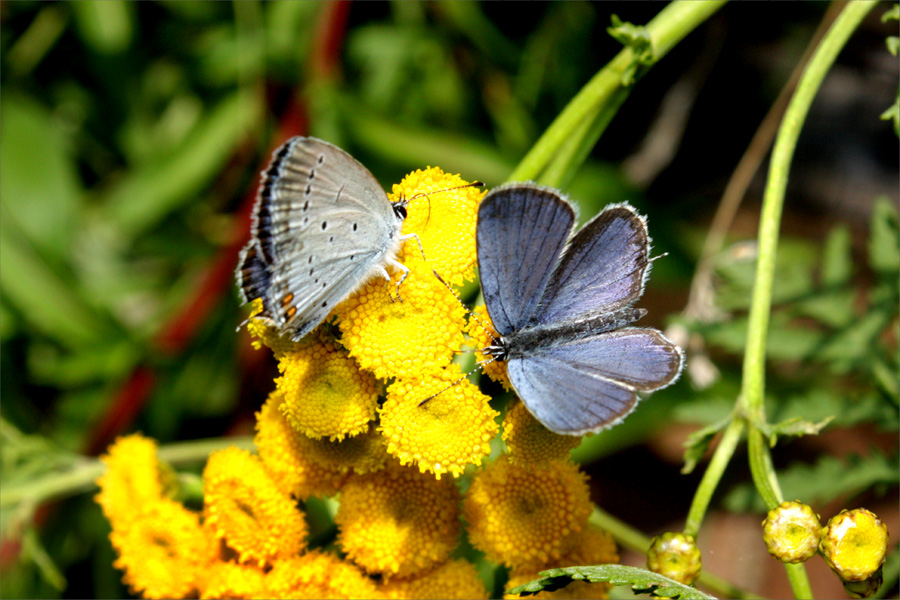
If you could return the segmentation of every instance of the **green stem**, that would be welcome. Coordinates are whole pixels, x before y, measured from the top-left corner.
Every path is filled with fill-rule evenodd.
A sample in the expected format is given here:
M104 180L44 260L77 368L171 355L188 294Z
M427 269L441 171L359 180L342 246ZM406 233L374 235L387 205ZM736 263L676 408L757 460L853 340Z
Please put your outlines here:
M696 539L702 522L714 492L742 437L745 426L745 420L736 414L726 429L719 443L696 491L686 519L684 534L692 536Z
M759 234L757 268L750 309L746 349L743 369L741 401L743 411L755 430L764 424L765 353L781 215L789 170L799 134L812 102L821 83L840 51L865 16L876 4L872 1L849 2L824 37L803 74L787 109L775 142L764 196ZM754 443L750 464L754 471L754 481L763 488L760 492L770 509L782 501L780 491L770 483L775 480L770 473L757 473L757 469L771 470L771 459L759 455L769 453L765 443Z
M762 429L765 424L764 399L765 377L765 354L781 216L789 171L799 134L813 100L823 80L839 53L865 16L875 5L875 1L858 1L846 4L814 53L801 78L784 116L774 145L763 203L758 240L758 261L749 317L747 344L744 358L740 407L749 422L748 448L751 471L758 491L770 509L778 505L783 499L772 464L770 453ZM802 565L787 565L786 570L795 598L812 598L812 593L806 572Z
M536 180L541 173L556 156L564 144L573 143L572 137L581 127L583 135L592 129L584 129L582 124L598 122L595 118L602 109L612 106L612 101L621 90L630 90L630 86L622 86L622 76L635 60L632 48L624 48L582 88L548 128L507 180L512 181ZM656 60L661 59L676 44L724 4L724 0L711 0L697 1L677 0L669 4L645 26L651 38ZM576 147L585 145L579 140Z
M84 459L68 470L50 473L22 484L5 484L0 492L0 506L5 508L27 501L35 506L45 502L96 490L96 480L104 473L105 465L98 459ZM211 452L231 446L236 446L250 450L254 449L252 436L233 438L218 438L173 444L161 447L158 452L159 459L175 467L188 465L205 460Z

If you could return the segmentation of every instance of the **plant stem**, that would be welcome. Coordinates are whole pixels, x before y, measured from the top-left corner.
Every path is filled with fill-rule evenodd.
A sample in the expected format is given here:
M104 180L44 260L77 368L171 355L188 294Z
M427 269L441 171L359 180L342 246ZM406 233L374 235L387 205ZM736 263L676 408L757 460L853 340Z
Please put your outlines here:
M770 509L778 505L783 499L772 465L770 453L761 429L765 424L764 401L765 373L765 351L771 304L780 223L788 175L799 134L816 93L837 56L864 17L876 4L872 1L858 1L846 4L816 50L803 74L782 120L774 146L764 196L758 240L758 255L756 276L752 295L742 379L742 390L739 402L741 411L749 421L749 460L754 482L758 491ZM812 591L803 565L787 565L786 570L795 598L812 598Z
M739 415L735 415L726 429L719 443L696 491L686 519L684 534L692 536L696 539L703 519L713 494L742 437L745 426L745 420Z
M22 502L29 502L36 506L44 502L68 497L96 489L96 480L104 473L105 465L98 459L83 459L72 468L61 472L52 472L23 484L6 484L0 492L0 507L14 506ZM211 452L232 445L251 450L255 448L251 436L231 438L217 438L173 444L161 447L158 452L159 459L176 467L199 462L205 460Z
M612 100L624 101L624 97L618 99L617 92L632 88L622 84L622 75L636 61L632 49L626 47L621 51L588 82L551 124L509 177L508 181L535 180L556 156L564 144L571 143L575 148L592 147L595 140L576 140L572 138L580 131L584 135L591 133L599 136L604 127L584 128L584 123L601 123L611 119L615 111ZM656 60L661 59L676 44L724 4L724 0L712 0L696 1L677 0L669 4L645 26L651 38ZM612 112L597 121L597 115L607 107L612 107ZM570 162L570 169L577 168L577 164ZM552 177L560 178L558 172ZM576 151L573 156L582 154Z

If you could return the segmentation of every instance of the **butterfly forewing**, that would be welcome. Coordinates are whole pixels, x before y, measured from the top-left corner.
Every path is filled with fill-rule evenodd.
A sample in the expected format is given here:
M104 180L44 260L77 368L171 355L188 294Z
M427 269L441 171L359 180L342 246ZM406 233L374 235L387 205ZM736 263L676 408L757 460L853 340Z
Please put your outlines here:
M649 267L649 241L645 220L626 204L610 206L588 223L572 238L550 280L540 304L540 308L532 318L531 323L554 323L583 318L588 315L613 312L638 300L643 292L644 283Z
M496 188L486 195L479 208L477 232L477 244L480 278L486 306L495 328L502 336L522 327L533 314L571 230L574 220L574 210L552 191L532 184L513 184Z
M296 137L274 152L273 161L264 172L255 210L251 241L242 253L237 275L245 299L263 298L265 316L297 340L325 319L332 309L396 252L401 223L382 188L367 169L341 149L319 139Z

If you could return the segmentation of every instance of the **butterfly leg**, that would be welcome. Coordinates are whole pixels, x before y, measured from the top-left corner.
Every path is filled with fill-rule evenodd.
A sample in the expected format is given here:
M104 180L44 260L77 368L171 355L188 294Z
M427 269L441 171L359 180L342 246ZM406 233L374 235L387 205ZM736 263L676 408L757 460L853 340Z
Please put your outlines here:
M400 295L400 286L407 277L409 275L410 269L400 262L392 259L389 264L403 272L397 284L397 288L396 297L397 301L402 302L402 299ZM390 284L391 278L385 269L384 274ZM392 302L395 298L391 295Z

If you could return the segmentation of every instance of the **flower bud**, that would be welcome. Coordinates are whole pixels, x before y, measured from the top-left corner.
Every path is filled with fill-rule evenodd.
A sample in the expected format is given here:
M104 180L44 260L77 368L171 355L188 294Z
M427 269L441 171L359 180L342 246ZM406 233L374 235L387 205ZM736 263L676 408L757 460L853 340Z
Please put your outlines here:
M697 547L693 536L672 532L668 532L656 537L651 542L647 561L648 569L686 585L690 585L698 576L702 567L700 551Z
M865 509L860 508L849 511L844 510L829 521L822 533L819 549L828 564L842 580L852 582L863 582L875 575L885 560L888 542L887 528L875 514Z
M775 558L783 562L792 563L798 563L803 562L814 556L818 548L820 533L822 528L818 517L810 506L795 501L785 502L769 512L762 524L764 531L764 539L769 553Z

